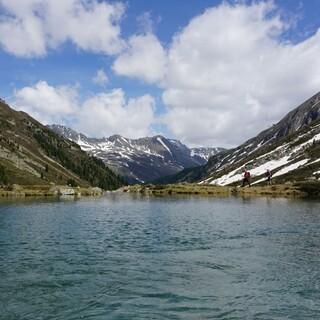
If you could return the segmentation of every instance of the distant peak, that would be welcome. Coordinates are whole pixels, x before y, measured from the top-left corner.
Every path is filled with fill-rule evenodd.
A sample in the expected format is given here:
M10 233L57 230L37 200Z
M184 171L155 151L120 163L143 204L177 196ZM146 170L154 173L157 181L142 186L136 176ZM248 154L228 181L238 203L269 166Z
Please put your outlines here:
M111 141L113 141L118 140L122 138L122 136L118 134L115 134L109 137L110 142Z
M50 128L61 129L63 130L76 131L71 128L64 125L56 124L51 124L46 126Z
M156 139L159 138L165 138L161 135L160 134L152 136L152 138Z

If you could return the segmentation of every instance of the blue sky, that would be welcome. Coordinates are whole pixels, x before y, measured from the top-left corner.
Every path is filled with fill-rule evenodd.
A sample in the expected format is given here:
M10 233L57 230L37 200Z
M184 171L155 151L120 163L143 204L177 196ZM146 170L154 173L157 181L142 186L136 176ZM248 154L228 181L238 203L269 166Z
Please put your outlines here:
M293 0L261 1L165 0L160 1L134 0L125 2L88 0L0 0L0 94L16 108L24 110L45 123L57 122L71 126L91 136L104 136L118 133L130 137L135 137L160 133L179 139L190 145L235 146L278 120L286 113L320 89L320 37L318 31L320 24L320 2L316 0L297 1Z

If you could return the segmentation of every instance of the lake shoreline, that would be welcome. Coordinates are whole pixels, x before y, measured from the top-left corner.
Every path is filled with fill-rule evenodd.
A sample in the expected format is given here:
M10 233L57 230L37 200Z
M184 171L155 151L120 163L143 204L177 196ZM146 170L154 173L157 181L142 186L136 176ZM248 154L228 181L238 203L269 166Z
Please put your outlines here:
M296 198L311 198L320 199L320 183L316 182L303 182L299 183L282 184L267 186L255 186L247 187L232 186L202 185L191 183L169 184L163 185L143 184L131 185L122 187L114 192L159 196L184 195L199 195L217 197L242 196L254 197L263 197L268 196L273 197ZM100 196L105 193L102 189L94 187L79 187L44 185L30 185L26 186L18 185L14 185L10 187L0 188L0 198L9 198L13 199L17 198L53 198L63 196L85 197L96 196Z
M35 198L39 197L44 198L53 198L63 196L72 196L76 197L89 196L99 196L103 194L103 190L99 188L95 187L73 187L67 186L45 185L18 185L14 185L9 187L0 188L0 198Z
M267 186L253 186L249 187L229 186L203 185L189 183L158 185L146 184L148 185L133 185L120 188L119 191L126 193L135 193L158 196L183 195L198 195L226 197L231 196L263 196L280 197L291 198L295 197L300 198L315 198L320 199L320 183L316 182L300 182L302 183L283 184Z

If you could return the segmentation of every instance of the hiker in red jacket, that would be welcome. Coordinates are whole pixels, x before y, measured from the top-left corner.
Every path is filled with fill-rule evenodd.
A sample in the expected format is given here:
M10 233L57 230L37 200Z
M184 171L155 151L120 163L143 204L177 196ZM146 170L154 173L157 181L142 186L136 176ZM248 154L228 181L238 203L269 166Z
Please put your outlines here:
M248 184L250 188L251 184L250 183L250 179L251 177L250 172L245 169L244 176L242 184L242 188L243 186L244 188L245 184Z

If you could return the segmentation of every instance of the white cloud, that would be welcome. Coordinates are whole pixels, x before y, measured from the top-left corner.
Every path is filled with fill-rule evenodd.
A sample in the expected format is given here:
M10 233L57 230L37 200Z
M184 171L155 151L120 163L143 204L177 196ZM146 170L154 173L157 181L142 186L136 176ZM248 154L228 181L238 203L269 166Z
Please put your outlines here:
M0 0L1 5L11 14L0 21L0 42L7 51L23 56L45 55L49 48L56 48L66 41L72 41L80 49L117 55L112 67L116 74L142 80L148 83L156 84L163 89L163 100L167 111L160 119L175 136L188 144L233 146L240 143L277 121L287 112L320 89L320 31L299 43L284 42L281 37L291 26L283 20L272 2L254 2L248 5L243 2L233 5L224 2L220 5L209 9L193 19L173 37L172 42L165 49L147 24L145 33L131 36L124 48L120 35L119 23L124 10L123 6L94 0L52 0L45 2L41 0ZM149 95L127 101L122 89L100 94L78 106L79 127L93 135L121 133L130 136L142 136L149 132L154 116L153 112L154 100ZM99 117L90 117L89 110L94 110ZM96 81L105 81L102 72ZM72 106L75 98L67 97ZM146 15L143 19L147 20L151 17Z
M2 8L6 9L8 16L0 15L0 43L5 50L18 56L32 56L36 55L40 56L44 55L46 51L45 34L42 28L42 22L39 16L32 13L32 7L40 4L40 1L32 0L23 2L16 0L0 0L0 10ZM10 15L16 16L14 18Z
M119 3L112 4L95 0L49 0L45 1L39 0L0 0L0 7L3 12L0 17L0 45L8 52L18 56L25 57L44 56L47 52L48 48L56 48L64 42L69 41L73 43L80 49L97 53L112 54L118 53L123 48L123 42L120 37L120 28L119 23L124 11L124 6Z
M36 119L45 124L53 123L62 123L66 117L70 117L78 110L78 104L77 100L78 96L76 88L69 86L62 86L54 87L49 85L44 81L40 81L31 87L25 87L14 92L13 100L13 104L17 109L22 110L35 117Z
M142 32L143 33L151 33L153 32L154 22L152 18L151 12L144 12L144 13L137 17L137 21Z
M92 81L96 84L100 85L101 86L105 86L108 82L109 81L108 77L103 69L99 69L96 74L93 78Z
M163 90L163 101L167 108L167 113L161 118L174 135L189 144L202 145L219 145L232 146L240 143L277 121L289 111L319 90L320 86L320 31L302 42L296 44L282 41L282 35L292 26L284 21L272 1L260 1L248 5L243 2L232 5L225 2L218 6L208 9L202 14L193 18L187 26L175 34L167 51L153 33L135 36L130 39L127 49L114 61L113 69L117 74L140 79L148 83L157 83Z
M148 83L155 83L161 81L164 75L166 67L166 54L164 49L158 39L151 33L140 35L134 35L129 39L127 49L118 56L113 65L113 69L117 74L141 79Z
M153 97L149 95L145 95L137 98L133 98L126 101L125 95L122 89L115 89L106 93L101 93L85 101L81 108L78 120L77 128L81 131L93 136L107 136L115 134L120 134L126 137L131 137L136 138L145 136L150 134L151 128L150 128L154 120L154 112L155 102Z
M203 145L236 145L253 136L273 123L278 121L286 113L318 91L320 87L320 32L300 43L296 44L281 42L281 35L289 27L276 12L271 2L261 2L250 5L241 4L231 5L224 3L217 7L206 10L203 14L192 19L188 25L175 36L169 50L167 72L162 83L164 87L163 100L168 109L164 121L175 135L190 144Z
M154 120L154 116L155 102L153 97L149 95L144 95L136 98L126 99L123 89L114 89L110 91L100 93L80 103L77 88L69 86L51 86L44 81L41 81L33 86L23 88L14 92L12 103L16 109L25 111L38 120L46 124L54 123L71 125L76 129L91 136L96 137L107 136L115 134L120 134L127 137L139 137L151 134L151 126Z

